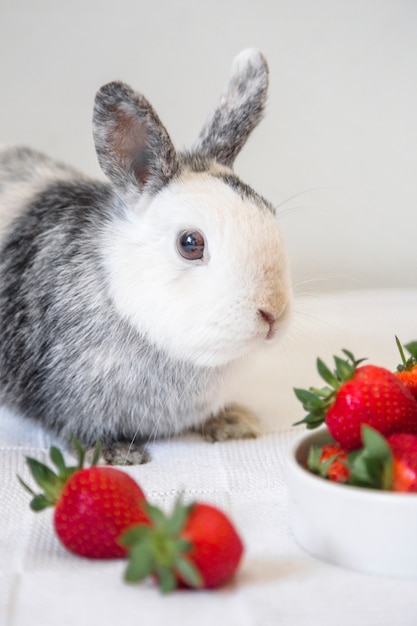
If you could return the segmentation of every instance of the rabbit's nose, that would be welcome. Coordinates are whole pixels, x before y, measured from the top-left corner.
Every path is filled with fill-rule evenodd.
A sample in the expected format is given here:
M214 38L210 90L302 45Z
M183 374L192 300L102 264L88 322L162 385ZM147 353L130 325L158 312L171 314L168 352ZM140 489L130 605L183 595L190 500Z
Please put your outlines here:
M277 320L277 319L274 315L269 312L262 309L258 309L258 311L261 317L269 326L268 335L267 333L266 339L270 339L273 337L275 330L274 326Z

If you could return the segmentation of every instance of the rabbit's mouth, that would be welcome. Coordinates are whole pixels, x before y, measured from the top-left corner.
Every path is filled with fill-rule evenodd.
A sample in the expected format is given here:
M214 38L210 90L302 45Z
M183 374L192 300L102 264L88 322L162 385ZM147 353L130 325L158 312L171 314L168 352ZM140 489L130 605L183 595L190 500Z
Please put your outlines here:
M274 323L274 324L269 326L266 331L264 330L262 337L263 341L267 343L272 342L280 333L280 329L278 324Z
M266 341L269 341L273 339L276 335L276 330L274 327L270 327L270 328L267 333L266 337Z

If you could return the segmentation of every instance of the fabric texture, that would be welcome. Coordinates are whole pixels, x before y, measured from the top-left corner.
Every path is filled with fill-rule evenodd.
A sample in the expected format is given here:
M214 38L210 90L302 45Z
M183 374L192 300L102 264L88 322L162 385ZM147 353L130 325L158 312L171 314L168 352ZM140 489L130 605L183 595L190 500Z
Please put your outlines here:
M333 354L340 354L342 348L348 348L358 357L368 357L369 361L393 370L399 361L394 335L398 335L403 343L417 338L417 290L364 290L297 298L293 325L282 341L248 358L227 389L230 398L247 404L259 413L263 428L263 435L256 440L208 444L196 435L185 435L174 439L149 443L152 462L141 466L127 467L126 471L137 480L153 502L169 511L180 490L187 501L198 500L218 505L232 518L245 543L245 556L237 576L228 586L216 591L179 591L164 597L151 581L134 585L123 582L124 560L95 562L75 557L64 550L53 533L51 509L35 515L29 508L29 497L18 483L17 474L30 483L25 457L29 455L47 461L49 445L57 441L37 425L4 409L0 409L0 626L112 625L138 622L151 626L167 623L184 626L229 625L249 626L386 625L415 626L417 619L416 581L368 576L321 562L304 552L293 539L288 519L287 504L286 466L290 445L303 429L291 425L303 416L303 411L293 393L293 387L305 387L320 382L314 365L317 355L330 364Z

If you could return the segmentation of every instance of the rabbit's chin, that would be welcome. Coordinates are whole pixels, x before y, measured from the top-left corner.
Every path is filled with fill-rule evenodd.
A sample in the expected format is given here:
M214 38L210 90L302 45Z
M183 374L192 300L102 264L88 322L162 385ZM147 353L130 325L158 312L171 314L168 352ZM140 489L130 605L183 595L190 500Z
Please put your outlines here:
M291 317L289 305L279 322L273 329L257 328L248 336L239 338L231 331L228 337L220 336L215 340L215 334L213 330L213 341L204 345L190 339L185 336L182 341L175 341L172 335L166 337L164 342L160 342L160 337L150 341L174 360L190 363L197 367L208 368L224 367L250 355L252 352L270 348L279 343L286 331Z
M263 342L256 338L242 345L223 350L219 349L211 351L207 350L200 352L197 350L186 350L175 352L171 355L177 359L187 361L192 363L198 367L202 367L213 368L225 366L245 356L261 346Z

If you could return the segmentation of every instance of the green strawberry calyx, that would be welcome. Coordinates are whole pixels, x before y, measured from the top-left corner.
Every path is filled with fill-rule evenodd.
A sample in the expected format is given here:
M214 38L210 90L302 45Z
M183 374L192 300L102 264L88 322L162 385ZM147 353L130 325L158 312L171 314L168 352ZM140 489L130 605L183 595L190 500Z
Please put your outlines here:
M402 363L397 367L397 372L407 371L411 371L417 364L417 341L413 341L406 344L404 344L404 348L408 351L411 356L407 359L405 355L403 347L400 341L396 335L395 337L396 343L400 354Z
M184 505L180 496L177 500L171 514L167 515L157 507L148 503L144 504L144 509L150 521L150 525L139 524L131 527L123 533L119 539L119 543L128 549L129 562L125 572L125 581L130 582L135 582L143 580L149 576L155 576L162 592L167 593L177 588L179 579L183 580L190 587L199 588L203 587L203 579L198 569L187 556L193 549L192 543L181 537L181 533L195 504Z
M37 493L18 475L18 480L23 487L32 497L30 504L32 510L38 512L50 506L55 506L59 499L63 488L70 477L76 472L80 470L84 467L85 457L85 450L76 438L72 436L71 440L77 459L77 465L67 466L62 453L57 447L53 446L50 449L50 458L53 464L56 468L56 471L32 457L27 457L26 461L28 465L32 476L37 485L44 491ZM102 448L99 441L95 446L91 463L92 466L97 464L100 457Z
M328 478L328 471L334 461L338 460L347 467L349 473L345 483L353 486L392 491L393 485L393 454L387 441L381 433L367 425L363 423L361 430L362 447L349 453L346 459L340 459L340 453L336 453L325 460L321 461L322 447L312 446L307 457L307 467L311 472L324 478Z
M322 447L312 446L309 451L307 459L307 466L310 471L324 478L328 478L328 472L333 463L338 459L342 464L347 465L347 463L339 458L340 456L340 452L336 452L330 456L326 460L322 460Z
M294 388L294 392L298 400L302 403L303 407L308 413L303 419L293 425L305 424L308 429L315 429L324 423L328 410L332 405L340 388L354 376L357 366L366 359L357 360L350 351L343 349L342 351L347 358L344 359L334 355L335 368L332 372L319 357L317 360L317 369L321 377L328 385L322 388L310 387L307 391L306 389Z
M361 434L363 446L359 449L352 452L348 455L348 466L350 470L349 484L355 486L392 491L393 479L393 455L390 447L386 439L381 433L367 425L363 424L361 428Z

